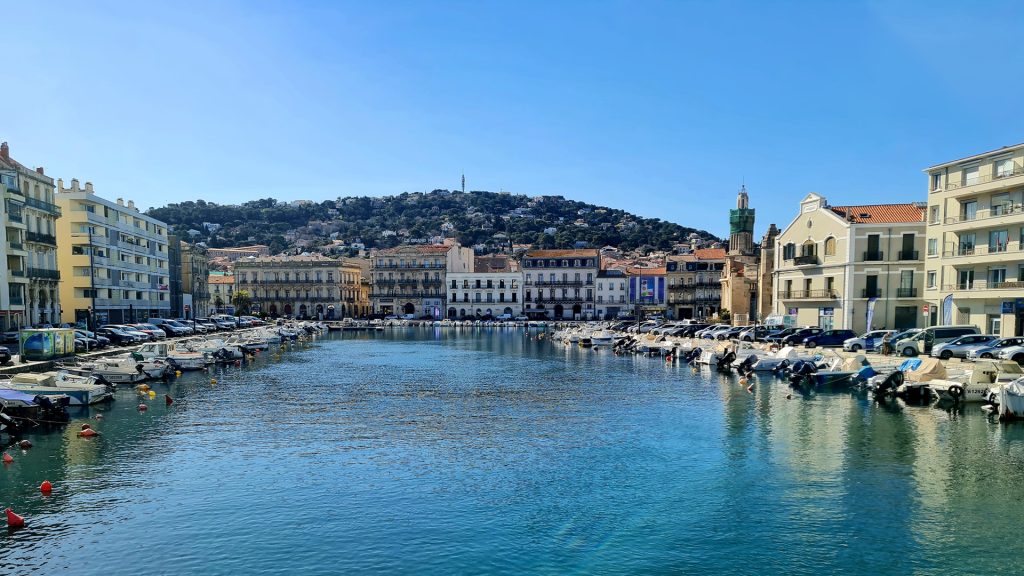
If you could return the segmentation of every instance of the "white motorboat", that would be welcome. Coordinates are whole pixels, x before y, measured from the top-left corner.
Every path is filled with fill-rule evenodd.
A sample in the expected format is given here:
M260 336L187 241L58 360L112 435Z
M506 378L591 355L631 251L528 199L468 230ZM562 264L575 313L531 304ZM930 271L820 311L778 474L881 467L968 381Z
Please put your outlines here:
M200 370L213 362L208 354L188 348L187 344L178 345L178 343L155 342L142 345L135 353L146 359L162 359L175 368L182 370Z
M751 353L757 356L757 360L751 367L752 370L762 372L773 371L785 365L790 365L798 361L802 361L815 363L821 361L823 357L821 354L804 353L802 354L795 348L791 346L786 346L773 353L762 351L764 350L751 350ZM737 354L737 358L736 363L743 362L747 356L743 354Z
M48 396L67 396L70 400L70 404L83 406L98 403L112 398L112 387L99 383L95 376L72 374L65 371L59 372L29 373L16 374L8 380L0 382L0 387L8 388L26 394Z
M996 389L1024 377L1024 371L1019 364L1010 360L978 360L972 370L964 373L958 377L944 378L937 378L929 381L928 385L940 400L959 402L984 402L993 400Z
M154 358L148 359L130 354L121 356L97 358L90 361L72 365L57 365L73 373L97 375L112 383L135 383L151 379L161 379L170 368L169 364L165 360Z
M613 343L616 336L613 332L606 330L596 330L590 333L591 344L596 347L599 346L609 346Z
M1001 385L992 390L994 402L998 406L997 411L999 418L1005 420L1012 420L1024 418L1024 378L1019 378L1010 383Z

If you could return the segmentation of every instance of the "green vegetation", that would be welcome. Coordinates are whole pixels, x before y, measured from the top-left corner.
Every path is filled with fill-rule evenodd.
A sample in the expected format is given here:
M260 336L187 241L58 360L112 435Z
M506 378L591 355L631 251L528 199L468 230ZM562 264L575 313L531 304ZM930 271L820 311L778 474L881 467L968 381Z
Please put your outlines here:
M429 242L436 237L453 235L465 246L485 245L487 249L507 247L509 242L547 248L571 248L581 241L592 247L611 245L627 250L642 247L667 250L677 243L686 242L692 232L705 239L715 239L708 233L658 219L640 218L622 210L605 208L556 196L538 197L478 191L465 193L436 190L429 193L407 193L385 197L351 197L322 202L285 203L270 199L255 200L239 205L219 205L201 200L176 203L150 210L147 214L169 224L172 230L188 239L190 229L194 239L204 241L211 247L229 247L256 243L270 245L273 254L296 246L313 248L331 243L334 238L346 244L361 243L367 248L389 247L404 243Z

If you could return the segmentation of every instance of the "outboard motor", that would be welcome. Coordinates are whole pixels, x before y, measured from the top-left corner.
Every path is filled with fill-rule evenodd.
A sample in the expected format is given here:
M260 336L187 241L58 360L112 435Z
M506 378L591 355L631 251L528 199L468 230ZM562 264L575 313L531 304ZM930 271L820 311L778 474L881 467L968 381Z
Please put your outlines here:
M6 413L0 412L0 428L7 432L8 435L12 437L20 435L21 431L22 431L19 423L12 417Z
M875 387L874 392L874 396L876 400L882 400L888 397L896 397L898 387L904 383L904 374L900 371L895 371L887 376L884 380Z
M687 364L691 364L697 361L700 357L702 353L702 349L698 347L693 349L687 353L684 359Z
M817 372L817 368L813 363L799 360L793 364L789 372L789 377L791 384L798 385L805 381L807 376L816 372Z
M775 366L772 370L776 375L782 375L787 374L790 368L791 364L789 359L783 359L780 363Z
M730 350L718 359L716 366L717 370L722 371L731 369L732 362L736 360L736 353Z
M741 375L750 375L753 371L753 365L758 361L758 357L754 354L751 354L741 362L737 369Z

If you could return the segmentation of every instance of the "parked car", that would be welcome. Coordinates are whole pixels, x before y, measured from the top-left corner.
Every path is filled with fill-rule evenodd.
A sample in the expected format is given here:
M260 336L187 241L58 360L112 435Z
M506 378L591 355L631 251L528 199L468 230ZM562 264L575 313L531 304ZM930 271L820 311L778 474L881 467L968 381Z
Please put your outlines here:
M116 328L108 327L103 327L96 330L97 334L106 337L112 344L121 346L130 345L140 342L138 338Z
M965 358L968 352L973 349L985 347L999 339L994 335L970 334L944 343L933 345L930 356L943 359L958 358Z
M809 336L803 339L802 344L808 348L813 348L818 346L825 347L837 347L842 346L846 340L856 336L856 334L853 330L839 329L832 329L830 330L824 330L820 333Z
M4 346L0 346L0 364L6 364L11 361L12 355L9 349Z
M148 333L137 329L130 325L122 325L108 325L103 327L112 327L117 328L137 338L140 342L155 341L156 339L154 336Z
M1007 338L1001 338L990 342L986 345L968 350L965 359L972 362L981 359L996 359L1002 351L1016 347L1024 347L1024 337L1009 337Z
M781 344L782 340L791 335L803 329L798 327L790 327L765 337L765 341L769 343Z
M747 327L743 326L738 326L736 327L732 327L723 331L719 331L715 332L715 340L729 340L738 337L741 332L745 331Z
M90 345L90 349L100 349L104 348L110 344L110 340L105 337L101 336L89 331L81 329L75 329L75 335L76 339L81 339L86 341Z
M895 334L896 330L872 330L858 337L852 337L843 342L843 350L856 352L862 350L872 351L879 345L886 334Z
M800 329L782 339L780 344L785 345L794 346L802 343L808 337L817 335L824 331L822 328L816 327L809 327Z
M703 339L713 339L713 333L722 330L729 328L729 326L724 324L714 324L709 326L698 332L697 331L696 337Z
M758 341L762 341L767 337L782 330L783 326L771 325L758 325L751 327L746 327L738 336L740 340L748 342Z
M1024 345L1012 346L1002 349L997 356L999 359L1012 360L1024 366Z
M17 343L19 338L19 332L16 330L10 331L3 332L2 338L2 342L7 343Z
M153 325L146 323L129 324L128 327L146 334L150 336L152 340L157 340L166 338L166 334L159 328Z
M915 356L921 353L930 353L934 346L954 340L962 336L981 333L976 326L961 325L959 326L936 326L908 331L905 336L895 341L894 351L905 356Z

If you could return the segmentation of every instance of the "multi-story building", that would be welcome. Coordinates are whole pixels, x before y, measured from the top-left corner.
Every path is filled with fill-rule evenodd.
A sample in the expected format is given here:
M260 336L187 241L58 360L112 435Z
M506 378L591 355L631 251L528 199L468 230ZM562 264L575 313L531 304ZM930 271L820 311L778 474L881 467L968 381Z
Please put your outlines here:
M369 315L370 305L368 294L363 288L365 282L369 275L370 260L363 258L338 258L342 265L342 273L340 286L342 301L341 318L354 317L365 317Z
M316 255L280 256L240 259L233 264L234 291L246 290L250 296L252 309L273 317L292 316L297 318L340 319L348 315L356 305L355 296L349 295L353 302L346 302L344 294L347 289L351 295L352 286L357 285L361 272L357 265L339 260Z
M665 267L657 268L631 268L626 271L628 279L628 298L630 309L635 312L639 310L642 318L654 315L664 315L666 311L666 276L667 272Z
M211 294L211 313L221 313L234 314L234 306L232 302L234 295L234 277L230 274L211 272L208 276L207 284Z
M631 309L627 299L628 293L626 273L621 270L617 269L605 269L599 271L596 283L596 319L610 320L618 317L620 313L632 314L636 311Z
M486 317L507 314L514 317L522 314L522 274L518 272L475 272L471 273L448 273L446 280L448 285L447 318Z
M985 332L1007 336L1024 335L1024 143L925 168L928 179L927 233L925 298L929 304L929 324L973 324Z
M180 245L181 253L181 283L183 292L190 295L190 309L186 311L185 318L205 317L210 314L211 297L208 284L209 270L209 262L206 248L199 244L190 244L182 241Z
M409 315L439 319L446 313L447 290L445 281L447 273L468 273L474 270L473 249L460 247L453 239L442 245L406 245L375 251L371 256L371 279L372 285L370 297L373 315Z
M522 257L524 313L529 316L556 319L593 319L596 315L596 304L595 282L601 268L599 251L595 249L575 249L571 250L528 250Z
M3 281L7 287L0 296L3 317L0 323L4 328L26 324L57 322L60 316L59 273L57 263L56 223L62 212L54 202L54 180L45 174L43 168L30 169L11 158L9 145L5 142L0 145L0 178L4 192L4 226L5 238L0 248L4 253Z
M167 317L171 311L169 292L169 242L166 224L141 213L131 200L125 203L120 197L115 203L98 196L88 182L80 189L78 179L72 179L70 188L64 188L62 180L58 180L57 202L64 215L58 222L57 231L60 242L58 249L62 281L60 288L63 309L62 318L64 322L89 322L97 324L133 322L152 317Z
M667 311L669 316L675 319L686 319L709 320L718 315L721 305L721 280L726 259L726 251L721 248L698 248L691 253L675 256L669 256L666 263L667 301Z
M765 320L773 312L773 292L776 238L780 232L773 222L761 240L758 266L758 280L757 284L758 296L757 301L758 311L757 315L759 320Z
M917 325L923 303L921 288L924 278L923 250L925 237L924 205L911 203L853 206L830 206L824 197L811 193L800 203L798 216L779 235L776 240L774 282L774 313L788 324L820 326L826 328L849 329L861 332L869 328L910 328Z

